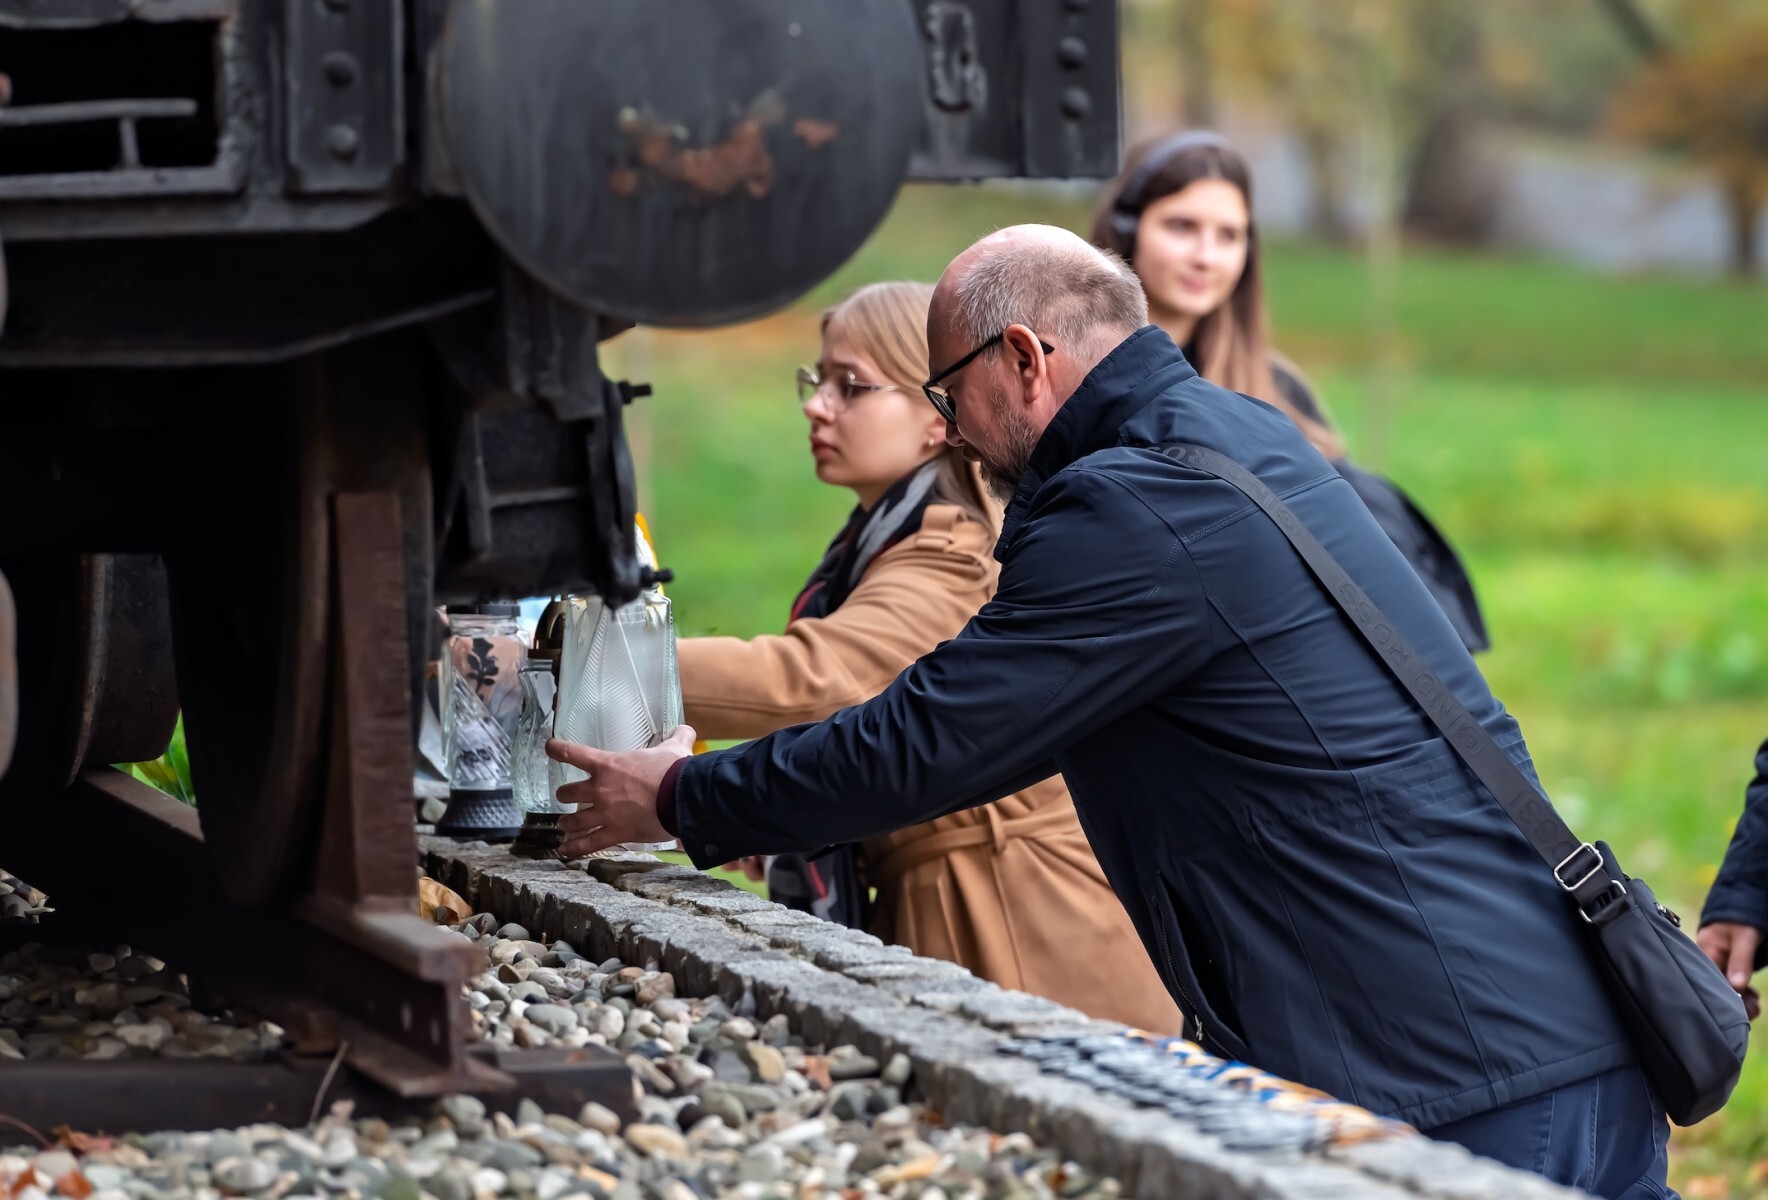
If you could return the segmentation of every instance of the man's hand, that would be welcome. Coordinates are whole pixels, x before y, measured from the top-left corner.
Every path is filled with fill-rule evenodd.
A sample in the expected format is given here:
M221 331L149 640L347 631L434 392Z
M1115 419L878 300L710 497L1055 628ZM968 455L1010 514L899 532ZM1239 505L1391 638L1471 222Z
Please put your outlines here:
M613 753L553 738L545 744L548 757L586 771L589 779L559 787L557 798L561 804L575 804L577 808L559 819L564 836L560 858L576 858L623 843L665 841L674 837L660 824L657 814L657 798L662 779L674 761L690 756L697 736L692 728L683 724L662 744L642 750Z
M1726 975L1728 980L1744 999L1749 1018L1753 1021L1760 1013L1759 997L1750 983L1755 956L1763 934L1756 927L1745 924L1728 922L1714 922L1701 928L1697 935L1697 944Z

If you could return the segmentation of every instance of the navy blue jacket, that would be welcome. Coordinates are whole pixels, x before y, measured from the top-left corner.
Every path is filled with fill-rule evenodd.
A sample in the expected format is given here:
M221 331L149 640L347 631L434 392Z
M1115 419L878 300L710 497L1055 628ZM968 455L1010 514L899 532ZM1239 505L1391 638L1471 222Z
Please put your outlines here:
M1756 756L1756 776L1746 791L1745 807L1703 909L1701 925L1722 921L1751 925L1763 933L1753 966L1759 970L1768 966L1768 741L1764 741Z
M874 700L724 752L688 760L672 775L673 826L697 864L856 840L992 800L1061 770L1094 850L1172 993L1205 1047L1428 1128L1567 1084L1634 1060L1573 910L1534 851L1362 642L1270 521L1239 492L1149 448L1183 440L1213 448L1248 466L1289 503L1485 726L1532 772L1518 727L1493 696L1443 612L1350 486L1278 411L1201 380L1163 332L1148 326L1125 341L1092 372L1048 426L1004 518L999 592L957 636L917 662ZM1085 971L1088 946L1074 946L1074 969Z

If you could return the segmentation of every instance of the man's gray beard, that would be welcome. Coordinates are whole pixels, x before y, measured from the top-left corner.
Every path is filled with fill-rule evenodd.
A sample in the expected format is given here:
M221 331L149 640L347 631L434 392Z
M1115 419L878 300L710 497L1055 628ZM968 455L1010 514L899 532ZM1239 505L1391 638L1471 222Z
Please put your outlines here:
M1010 503L1023 477L1040 436L1023 416L1009 409L1004 392L996 391L990 395L989 400L1005 443L1000 456L989 454L973 446L984 481L992 497L1004 507Z

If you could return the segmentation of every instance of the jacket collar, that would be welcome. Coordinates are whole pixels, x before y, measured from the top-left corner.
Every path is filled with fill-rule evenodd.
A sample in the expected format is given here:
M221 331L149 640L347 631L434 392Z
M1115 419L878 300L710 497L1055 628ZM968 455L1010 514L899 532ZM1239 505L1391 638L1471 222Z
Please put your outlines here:
M1093 368L1052 419L1035 446L1025 472L1006 509L995 554L1000 559L1046 479L1089 454L1117 443L1123 426L1167 388L1197 375L1168 335L1160 327L1148 324L1129 336Z

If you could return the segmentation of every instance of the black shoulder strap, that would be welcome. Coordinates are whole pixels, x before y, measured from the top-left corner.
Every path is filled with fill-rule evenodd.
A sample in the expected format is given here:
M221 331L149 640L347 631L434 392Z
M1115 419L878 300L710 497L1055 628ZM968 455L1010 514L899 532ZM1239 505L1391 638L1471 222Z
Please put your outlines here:
M1187 466L1216 477L1242 491L1275 522L1327 592L1490 792L1549 866L1562 887L1582 903L1608 886L1607 874L1601 853L1575 836L1544 795L1427 665L1291 509L1249 469L1217 451L1187 443L1159 447L1162 453Z

